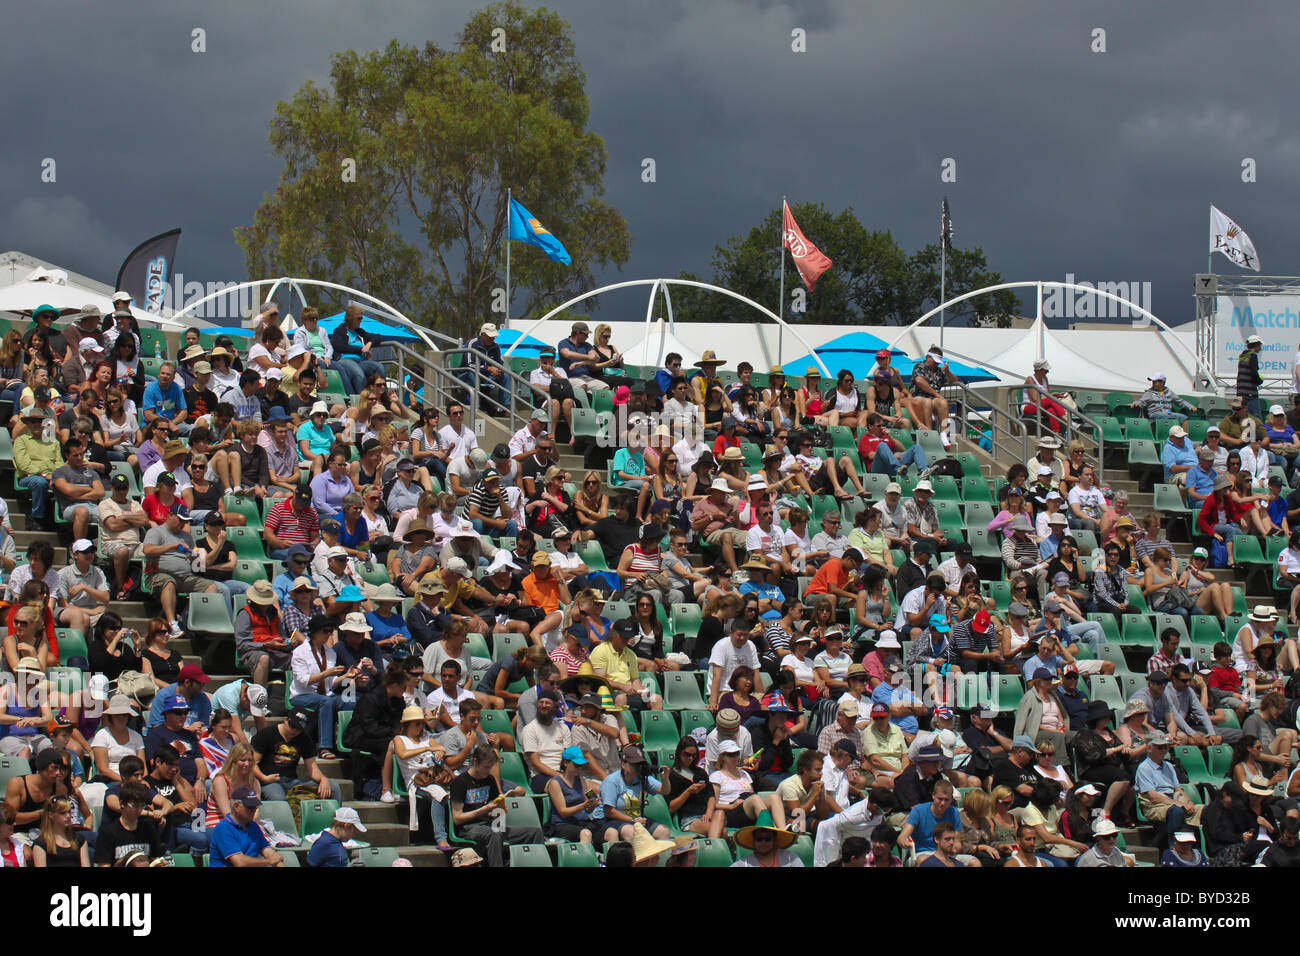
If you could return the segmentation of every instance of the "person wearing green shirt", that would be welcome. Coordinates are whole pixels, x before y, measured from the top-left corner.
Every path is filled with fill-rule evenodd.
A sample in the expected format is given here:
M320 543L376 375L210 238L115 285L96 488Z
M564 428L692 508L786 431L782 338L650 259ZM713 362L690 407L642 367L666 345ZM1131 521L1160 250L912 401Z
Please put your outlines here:
M22 419L28 427L14 442L14 461L18 486L28 491L32 498L32 515L41 526L49 528L51 516L48 511L49 491L54 471L64 466L64 461L60 446L54 436L54 416L52 411L31 406L22 413Z

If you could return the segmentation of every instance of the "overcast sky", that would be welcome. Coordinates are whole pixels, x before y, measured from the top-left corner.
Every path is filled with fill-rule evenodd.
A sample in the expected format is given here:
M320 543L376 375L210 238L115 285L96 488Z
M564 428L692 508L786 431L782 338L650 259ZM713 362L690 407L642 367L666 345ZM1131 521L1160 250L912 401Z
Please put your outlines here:
M570 21L588 81L592 129L604 137L609 155L606 198L626 216L633 239L631 261L604 281L694 272L708 276L713 246L750 227L782 198L853 208L868 228L889 229L907 252L937 238L939 200L950 197L958 246L980 245L1003 278L1151 282L1154 311L1173 325L1193 315L1192 275L1205 270L1211 200L1251 233L1267 275L1296 274L1293 216L1300 165L1300 126L1295 121L1295 5L1281 2L1049 5L1027 0L982 0L978 3L736 0L557 0L549 5ZM121 260L138 241L177 225L184 229L176 266L189 281L247 279L232 229L250 222L262 195L276 187L281 168L266 140L272 108L307 80L325 81L331 51L377 49L394 37L449 45L479 1L377 0L364 4L274 0L265 4L51 2L10 6L0 44L11 80L0 108L9 137L0 159L0 243L112 283ZM606 296L602 316L644 313L642 293ZM940 182L940 164L948 156L957 162L957 182ZM190 52L194 27L207 30L207 54ZM791 52L791 29L807 30L807 53ZM656 159L657 183L641 182L643 158ZM1257 161L1257 183L1241 182L1244 157ZM1107 53L1090 52L1093 29L1104 28ZM57 182L41 182L41 162L57 161ZM1220 255L1215 272L1243 274ZM545 198L526 197L544 223Z

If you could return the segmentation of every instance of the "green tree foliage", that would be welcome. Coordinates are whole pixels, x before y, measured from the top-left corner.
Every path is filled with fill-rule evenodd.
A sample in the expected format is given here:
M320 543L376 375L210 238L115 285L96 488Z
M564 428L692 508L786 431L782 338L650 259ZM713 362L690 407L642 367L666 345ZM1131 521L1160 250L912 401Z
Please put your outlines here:
M927 246L909 257L886 231L867 231L851 208L832 215L822 204L791 205L792 213L807 237L835 262L818 280L814 291L807 292L789 255L785 257L786 320L823 324L883 325L909 323L939 303L939 245ZM734 236L714 249L712 282L746 296L775 311L779 290L781 208L776 208L747 234ZM699 290L673 289L674 303L681 299L680 315L693 321L753 322L754 312L736 300ZM988 270L982 249L950 251L947 293L949 297L1002 281L998 274ZM1019 304L1013 293L1006 290L963 303L947 313L950 320L1007 325ZM793 310L791 300L796 289L805 292L803 313ZM683 278L699 280L694 274L682 273Z
M419 322L461 338L484 321L503 318L492 312L493 288L504 285L504 238L507 227L507 186L565 244L573 259L571 267L550 262L539 249L517 242L511 250L512 317L529 314L543 301L563 300L592 285L593 270L627 262L631 240L623 216L600 199L607 156L602 138L587 129L590 104L568 24L556 14L507 1L474 13L452 50L390 43L384 50L360 54L350 50L332 56L328 88L308 82L287 102L277 103L269 140L285 164L277 190L263 199L252 225L236 230L251 276L303 274L357 287L391 303ZM349 181L347 160L355 162L355 181Z

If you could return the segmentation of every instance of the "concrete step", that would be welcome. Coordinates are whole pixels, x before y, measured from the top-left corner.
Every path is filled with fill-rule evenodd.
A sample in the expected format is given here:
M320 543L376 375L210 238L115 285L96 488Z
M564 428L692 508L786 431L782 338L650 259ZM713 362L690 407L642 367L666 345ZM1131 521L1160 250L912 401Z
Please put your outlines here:
M414 867L450 867L450 856L432 846L408 846L398 847L398 856L410 860Z
M405 847L410 845L410 830L405 822L400 823L392 822L384 823L363 821L367 828L367 832L359 837L374 846L399 847Z
M405 802L394 804L387 804L377 801L351 801L348 805L356 809L363 823L369 825L373 823L402 823L406 821L407 806Z

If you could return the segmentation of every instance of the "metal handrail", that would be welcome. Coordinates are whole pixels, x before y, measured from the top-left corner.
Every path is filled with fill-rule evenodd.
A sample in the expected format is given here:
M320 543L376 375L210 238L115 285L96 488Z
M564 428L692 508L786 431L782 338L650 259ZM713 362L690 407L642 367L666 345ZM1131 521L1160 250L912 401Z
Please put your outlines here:
M977 390L963 382L945 385L943 392L957 392L961 397L961 434L967 434L971 423L971 410L977 407L983 412L979 421L988 427L992 448L991 453L995 460L1027 461L1036 446L1036 439L1052 430L1065 446L1074 439L1097 447L1094 464L1100 466L1105 460L1105 438L1100 423L1077 409L1062 417L1045 410L1040 402L1035 402L1035 414L1027 417L1021 414L1024 398L1017 402L1015 412L1000 404L993 388ZM1035 421L1037 434L1031 437L1025 425L1027 421ZM998 384L995 389L1007 389L1006 385ZM1057 429L1050 428L1053 422L1057 424ZM1014 389L1008 389L1009 396Z
M384 347L392 349L403 391L412 397L417 394L411 383L422 389L424 404L437 403L441 408L453 402L460 402L460 393L468 393L467 418L476 423L480 418L483 404L481 390L458 374L463 369L450 367L451 358L458 355L465 359L473 350L463 346L440 350L435 353L420 353L400 342L385 342ZM524 425L534 406L531 402L534 393L528 380L503 363L498 363L475 351L476 359L503 372L502 388L509 390L503 406L506 413L504 419L496 415L488 416L508 428L512 434Z

